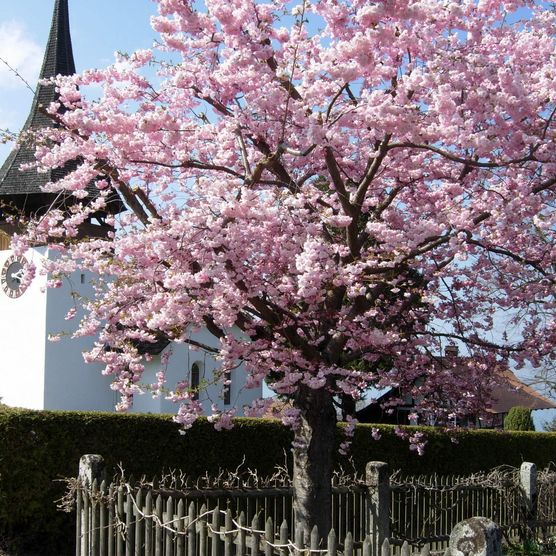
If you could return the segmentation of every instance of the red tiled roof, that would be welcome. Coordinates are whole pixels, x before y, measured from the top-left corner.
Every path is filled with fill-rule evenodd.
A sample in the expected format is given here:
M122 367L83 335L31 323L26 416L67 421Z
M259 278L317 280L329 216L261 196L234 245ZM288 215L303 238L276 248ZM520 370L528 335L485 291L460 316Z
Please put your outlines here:
M512 407L521 406L534 410L539 409L547 409L556 408L556 403L545 397L535 390L518 379L512 371L507 369L500 372L501 379L499 385L494 388L492 394L493 401L489 410L490 413L507 413Z

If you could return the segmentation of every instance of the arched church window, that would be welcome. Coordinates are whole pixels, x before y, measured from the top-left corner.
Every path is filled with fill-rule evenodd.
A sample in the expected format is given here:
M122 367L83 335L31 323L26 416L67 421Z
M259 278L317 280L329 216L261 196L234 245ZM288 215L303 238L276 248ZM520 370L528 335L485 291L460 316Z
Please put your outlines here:
M197 400L199 397L200 373L200 364L196 362L192 364L190 375L190 387L192 391L192 396L191 396L193 400Z
M230 405L231 403L231 372L226 372L225 375L226 384L224 385L223 394L223 401L224 405Z

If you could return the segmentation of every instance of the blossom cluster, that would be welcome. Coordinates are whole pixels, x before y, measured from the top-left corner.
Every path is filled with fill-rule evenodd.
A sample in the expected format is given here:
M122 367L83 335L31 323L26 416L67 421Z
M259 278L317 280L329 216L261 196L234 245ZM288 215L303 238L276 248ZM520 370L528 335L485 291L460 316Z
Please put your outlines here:
M208 0L204 2L158 0L159 14L152 22L160 36L159 51L142 51L118 59L109 68L57 79L60 101L49 110L58 124L37 152L39 167L59 167L79 157L80 166L47 189L75 195L72 212L52 211L31 225L21 243L76 238L81 224L106 209L115 190L130 210L107 221L116 228L107 238L60 243L61 256L46 269L55 277L82 267L102 277L75 334L97 336L96 348L87 358L102 361L126 409L141 388L144 359L136 345L161 338L188 343L194 330L205 326L218 338L220 377L243 360L250 387L265 381L276 393L294 400L295 410L285 418L296 426L305 415L298 394L326 390L334 397L360 398L369 387L395 387L419 400L422 411L439 418L484 408L498 367L513 358L519 364L553 358L556 335L554 288L556 266L554 192L555 178L556 23L553 11L527 0L363 1L308 0L295 9L285 0ZM457 341L470 357L462 372L437 362L443 344ZM202 411L199 402L180 391L174 397L182 402L176 419L188 428ZM507 325L520 331L508 340L493 336L495 314L507 314ZM103 97L90 101L79 92L93 84L102 84ZM214 420L222 429L230 425L231 414L215 409ZM94 179L99 193L93 202L87 202L88 186ZM415 436L410 442L419 453L425 443ZM153 65L160 68L156 79L149 79ZM161 391L164 373L152 389Z

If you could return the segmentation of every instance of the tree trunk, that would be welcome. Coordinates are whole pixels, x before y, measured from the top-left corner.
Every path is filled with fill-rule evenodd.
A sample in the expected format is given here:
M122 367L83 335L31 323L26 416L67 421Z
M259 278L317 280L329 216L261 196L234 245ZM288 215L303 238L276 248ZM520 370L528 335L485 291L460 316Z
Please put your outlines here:
M294 504L296 527L304 530L306 543L314 525L317 525L321 539L326 538L331 527L331 485L336 427L336 414L331 395L324 390L313 390L303 386L295 397L294 407L300 410L300 425L294 434L293 455L293 472Z

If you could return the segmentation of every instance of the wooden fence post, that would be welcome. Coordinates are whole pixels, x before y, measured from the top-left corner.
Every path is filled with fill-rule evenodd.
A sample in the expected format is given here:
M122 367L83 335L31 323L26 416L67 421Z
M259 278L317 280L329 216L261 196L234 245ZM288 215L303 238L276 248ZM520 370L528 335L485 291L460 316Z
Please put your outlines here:
M80 488L77 494L78 498L83 502L77 506L78 509L76 517L77 532L76 547L77 556L85 556L90 554L90 535L91 531L90 516L92 509L91 501L89 496L83 496L81 488L90 489L96 480L99 485L105 478L105 463L102 455L91 454L87 454L80 457L78 478L79 480Z
M390 486L388 464L384 462L370 461L366 467L366 484L368 488L368 526L367 530L371 537L373 546L373 554L376 556L380 551L384 540L390 537Z
M524 516L526 525L525 536L526 538L530 536L534 529L537 516L537 466L533 463L527 462L523 462L520 468L520 485L523 498L522 499Z

